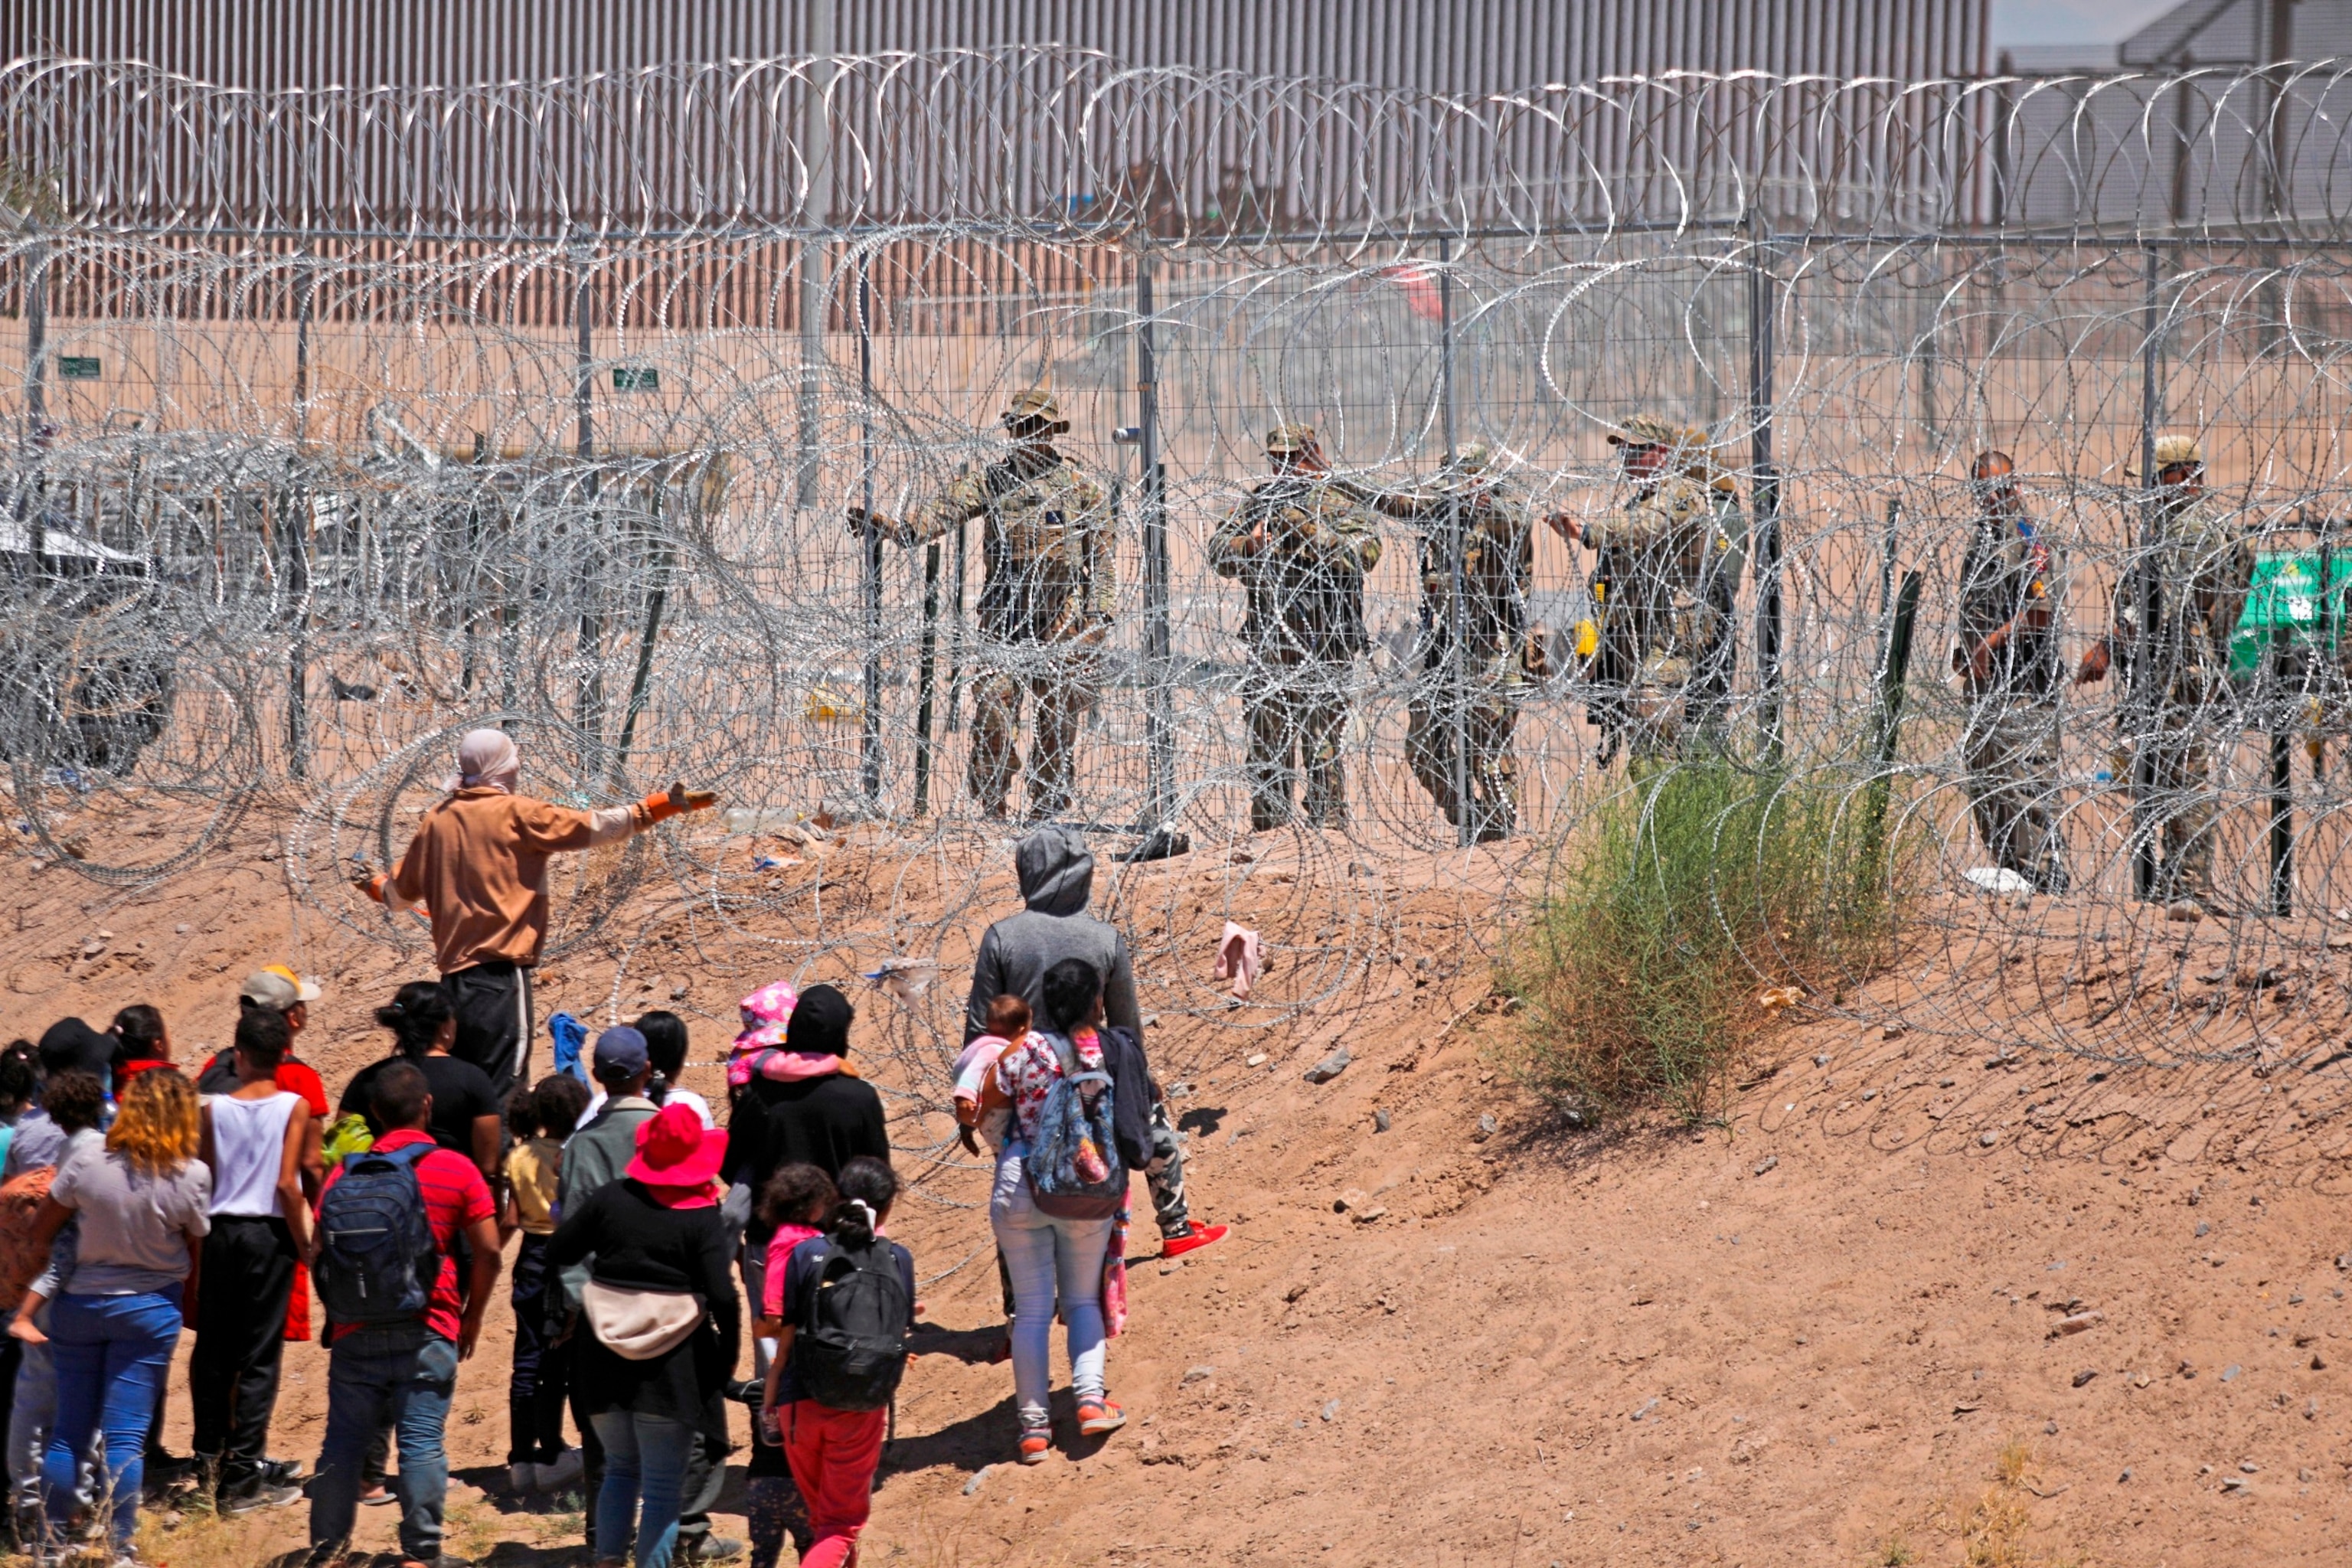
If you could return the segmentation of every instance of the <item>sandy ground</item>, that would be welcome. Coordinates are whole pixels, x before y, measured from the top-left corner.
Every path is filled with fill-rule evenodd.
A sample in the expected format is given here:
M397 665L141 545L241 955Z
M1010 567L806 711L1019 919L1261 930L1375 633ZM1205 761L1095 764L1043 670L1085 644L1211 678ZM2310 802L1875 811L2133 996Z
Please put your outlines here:
M865 1553L868 1563L2055 1563L2167 1564L2341 1562L2352 1462L2352 1311L2336 1258L2352 1247L2332 1205L2352 1184L2352 1064L2322 1048L2289 1067L2114 1066L2006 1041L1801 1016L1716 1126L1571 1133L1543 1124L1510 1083L1511 1013L1488 996L1478 954L1444 949L1407 904L1393 929L1436 961L1366 965L1326 1007L1255 1033L1192 1018L1164 1026L1163 1061L1181 1062L1196 1208L1237 1228L1227 1243L1167 1266L1137 1237L1133 1322L1111 1350L1112 1389L1134 1417L1125 1431L1027 1470L1013 1465L1010 1371L977 1359L998 1313L977 1169L924 1162L895 1230L915 1249L934 1336L909 1373ZM0 979L12 1033L145 999L164 1007L183 1050L225 1038L241 974L289 952L331 987L301 1048L335 1084L383 1047L365 1009L412 970L289 901L260 815L216 860L161 888L127 894L14 859ZM574 1561L578 1501L504 1496L506 1315L502 1292L480 1355L463 1372L451 1426L453 1551L514 1568ZM148 1528L150 1555L182 1567L268 1562L302 1543L302 1511ZM272 1452L313 1459L323 1418L323 1352L290 1346ZM589 951L564 961L541 1003L602 1015L614 965ZM936 1147L946 1125L912 1100L894 1100L902 1147ZM1307 1086L1301 1069L1343 1042L1354 1059L1336 1082ZM1911 981L1888 980L1877 1003L1932 1014ZM368 1510L362 1545L390 1546L390 1510ZM184 1397L172 1405L171 1446L186 1447Z

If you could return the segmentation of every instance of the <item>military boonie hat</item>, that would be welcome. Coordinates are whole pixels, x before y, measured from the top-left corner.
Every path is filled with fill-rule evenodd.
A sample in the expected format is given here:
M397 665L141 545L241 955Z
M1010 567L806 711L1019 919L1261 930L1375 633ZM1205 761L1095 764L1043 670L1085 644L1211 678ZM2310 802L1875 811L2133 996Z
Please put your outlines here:
M1035 420L1055 424L1066 424L1056 400L1048 390L1039 387L1024 390L1012 398L1001 416L1002 422L1009 426Z
M2202 466L2203 460L2200 445L2195 437L2171 435L2158 437L2154 445L2154 463L2158 470L2178 466Z
M1627 417L1617 431L1606 437L1610 445L1637 447L1673 445L1681 436L1680 428L1664 417L1650 414L1641 414Z
M1276 426L1267 434L1264 450L1270 455L1284 455L1302 452L1317 441L1317 430L1310 425L1292 423Z

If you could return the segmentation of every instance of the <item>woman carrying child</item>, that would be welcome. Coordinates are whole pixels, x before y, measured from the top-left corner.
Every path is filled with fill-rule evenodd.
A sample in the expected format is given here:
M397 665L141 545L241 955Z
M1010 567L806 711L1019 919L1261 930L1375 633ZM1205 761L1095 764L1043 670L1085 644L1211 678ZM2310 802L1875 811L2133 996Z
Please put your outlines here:
M983 1087L980 1115L1009 1107L1012 1134L999 1158L990 1207L992 1226L1009 1271L1015 1304L1011 1339L1023 1464L1043 1463L1052 1447L1049 1405L1050 1331L1057 1308L1066 1326L1080 1435L1105 1436L1125 1425L1125 1414L1105 1394L1106 1330L1102 1300L1104 1263L1117 1215L1097 1218L1062 1217L1041 1207L1027 1167L1055 1089L1065 1078L1087 1078L1075 1088L1079 1105L1090 1118L1112 1087L1090 1075L1111 1076L1100 1033L1103 1022L1100 976L1085 960L1068 959L1052 965L1042 980L1046 1027L1003 1051Z
M516 1492L558 1489L580 1479L583 1456L562 1442L562 1422L571 1386L571 1345L557 1342L566 1313L547 1258L555 1228L563 1144L588 1102L588 1088L570 1073L556 1073L509 1096L506 1118L514 1144L507 1155L508 1195L500 1218L501 1238L522 1234L512 1277L511 1300L516 1329L509 1383L509 1483Z

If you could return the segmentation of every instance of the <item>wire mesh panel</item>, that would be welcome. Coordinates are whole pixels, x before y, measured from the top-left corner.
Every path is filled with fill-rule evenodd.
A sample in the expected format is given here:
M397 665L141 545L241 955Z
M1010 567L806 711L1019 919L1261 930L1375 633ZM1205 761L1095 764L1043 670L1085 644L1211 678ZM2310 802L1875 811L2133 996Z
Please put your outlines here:
M0 243L0 395L10 427L5 746L23 839L93 878L136 884L188 869L265 790L299 803L292 883L332 919L421 956L421 934L347 892L347 872L395 856L467 726L512 727L541 794L606 805L683 778L720 791L722 813L564 868L555 956L593 942L633 956L651 907L727 936L755 967L954 966L1004 884L1004 844L1025 818L1081 823L1113 865L1100 894L1130 928L1149 1005L1246 1026L1370 1005L1403 955L1485 953L1609 798L1699 756L1822 789L1901 842L1911 1021L2137 1057L2285 1049L2318 1028L2342 858L2347 278L2333 190L2337 76L1895 85L1685 76L1462 101L1016 52L751 64L521 87L238 94L137 68L27 61L0 71L11 226ZM915 984L891 1016L908 1058L936 1080L956 999ZM1274 963L1244 1005L1209 965L1243 911ZM1759 950L1758 976L1842 995L1858 975Z

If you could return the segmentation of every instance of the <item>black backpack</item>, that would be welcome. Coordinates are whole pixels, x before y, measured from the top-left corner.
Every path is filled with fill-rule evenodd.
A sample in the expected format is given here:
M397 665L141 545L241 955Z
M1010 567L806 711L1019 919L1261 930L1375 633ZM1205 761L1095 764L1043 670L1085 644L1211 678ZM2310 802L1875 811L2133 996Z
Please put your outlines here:
M877 1237L862 1250L852 1251L835 1242L797 1303L799 1324L793 1345L793 1368L804 1396L833 1409L867 1412L885 1408L895 1395L906 1365L912 1305L890 1244Z
M425 1310L441 1265L415 1165L437 1146L428 1141L387 1154L370 1151L348 1156L340 1175L323 1195L319 1212L320 1253L312 1269L322 1304L331 1321L347 1325L383 1324L415 1319Z

